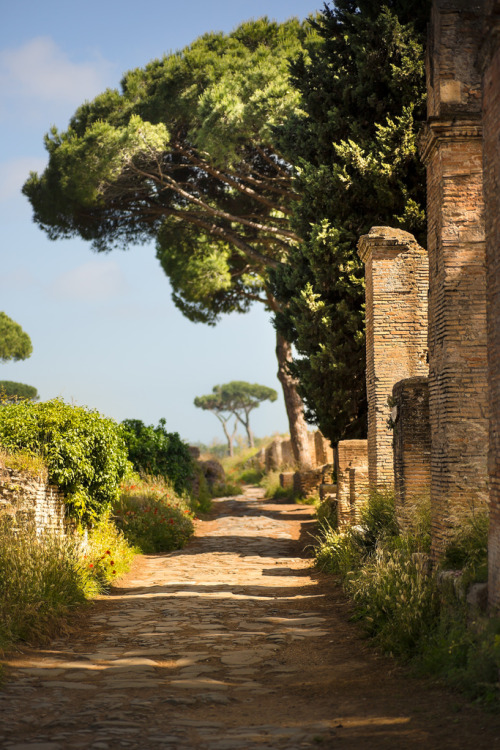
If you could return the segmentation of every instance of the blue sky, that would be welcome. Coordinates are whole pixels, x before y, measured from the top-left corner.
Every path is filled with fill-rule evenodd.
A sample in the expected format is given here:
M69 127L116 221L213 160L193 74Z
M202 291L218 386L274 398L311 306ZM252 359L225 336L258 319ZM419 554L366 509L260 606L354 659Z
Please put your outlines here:
M0 379L34 384L43 400L59 396L70 402L94 408L115 419L138 418L150 424L165 416L168 428L190 442L224 437L214 416L193 407L194 396L210 392L214 384L237 380L261 383L279 389L274 351L274 331L265 312L256 307L247 315L229 315L214 328L188 322L171 303L169 283L155 258L154 246L133 247L128 251L96 256L85 242L74 240L51 242L32 222L30 206L19 191L30 170L40 171L46 162L42 136L53 123L63 130L77 106L109 87L117 87L124 72L186 45L207 30L230 31L242 21L266 15L281 22L292 16L303 18L322 7L320 0L188 0L150 0L144 5L128 0L89 0L85 3L30 0L3 3L0 31L0 309L22 325L33 341L34 353L27 361L1 365ZM254 414L253 427L259 437L288 430L282 395L275 404L262 405Z

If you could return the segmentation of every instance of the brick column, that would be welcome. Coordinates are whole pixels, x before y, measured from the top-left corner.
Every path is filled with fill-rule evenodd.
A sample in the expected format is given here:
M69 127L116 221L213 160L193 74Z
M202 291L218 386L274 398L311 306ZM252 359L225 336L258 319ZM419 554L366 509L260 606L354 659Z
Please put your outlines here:
M427 72L428 80L428 123L421 147L422 157L427 166L428 208L428 245L430 274L429 315L429 402L431 433L431 483L433 558L439 558L452 525L473 508L486 505L488 495L487 467L488 423L486 328L486 289L482 186L482 140L480 94L480 74L475 66L481 37L481 3L476 0L434 0L430 26Z
M393 424L395 493L395 505L398 521L403 528L408 528L414 519L415 511L424 503L428 503L430 495L430 465L431 447L429 413L428 378L416 377L398 382L393 389L393 407L391 415Z
M366 501L367 497L366 485L362 485L364 493L361 497L356 493L355 476L351 471L358 470L366 477L368 463L367 440L344 440L338 443L336 454L337 488L337 501L338 525L340 529L350 526L356 518L355 507L358 499L362 502Z
M483 73L483 153L487 275L487 309L490 427L489 439L490 520L489 535L489 575L488 580L489 600L492 607L500 608L500 154L499 150L500 126L498 114L500 110L500 0L490 0L486 4L485 25L481 58Z
M373 227L368 234L361 237L358 246L359 254L365 265L366 297L366 346L367 368L369 489L392 488L394 479L393 464L392 431L389 427L390 407L388 403L394 383L406 378L427 375L427 324L428 260L426 251L420 247L413 236L405 231L384 227Z

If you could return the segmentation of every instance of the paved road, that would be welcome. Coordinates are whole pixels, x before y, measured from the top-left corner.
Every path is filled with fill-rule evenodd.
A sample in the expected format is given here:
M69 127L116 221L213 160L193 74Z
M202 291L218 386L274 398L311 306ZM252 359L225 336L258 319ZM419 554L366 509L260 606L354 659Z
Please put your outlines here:
M212 519L198 522L196 535L186 549L173 554L138 557L131 572L119 582L112 595L102 598L86 613L73 633L39 650L26 650L10 658L10 679L0 696L0 747L11 750L64 750L71 747L110 750L114 748L228 750L323 748L457 748L500 748L500 726L497 717L486 716L457 698L408 678L404 671L369 648L348 619L348 606L329 579L314 572L302 549L313 520L309 507L263 501L261 489L249 488L243 498L216 500Z

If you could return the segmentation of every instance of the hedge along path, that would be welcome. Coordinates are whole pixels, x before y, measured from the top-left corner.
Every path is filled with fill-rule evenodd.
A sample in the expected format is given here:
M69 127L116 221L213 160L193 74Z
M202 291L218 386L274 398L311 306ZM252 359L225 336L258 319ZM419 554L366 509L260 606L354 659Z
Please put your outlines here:
M490 748L500 746L500 718L486 713L451 694L414 679L390 660L376 654L361 637L357 626L349 622L349 606L329 577L315 573L302 549L313 524L310 507L264 501L261 490L249 487L242 497L218 500L209 519L197 523L195 538L184 550L170 554L137 557L132 571L82 615L72 633L40 650L27 649L9 658L9 678L0 695L0 747L15 750L156 748L219 750L327 748Z

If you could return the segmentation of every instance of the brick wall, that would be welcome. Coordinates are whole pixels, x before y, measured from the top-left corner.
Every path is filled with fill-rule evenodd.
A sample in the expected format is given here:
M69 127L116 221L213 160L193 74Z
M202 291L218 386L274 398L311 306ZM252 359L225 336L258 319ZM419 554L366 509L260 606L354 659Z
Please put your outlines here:
M471 0L434 0L428 48L428 122L421 149L423 159L427 166L428 207L429 297L429 401L431 432L431 483L433 558L439 558L452 525L474 506L485 506L488 498L487 466L488 420L486 333L486 290L482 187L482 157L480 97L480 75L475 65L481 33L481 3Z
M339 529L351 525L356 517L356 504L365 502L368 495L366 482L361 483L359 494L356 487L356 473L352 474L350 470L357 470L366 477L368 472L368 451L367 440L348 440L338 442L336 454L337 482L337 506Z
M388 400L392 395L393 384L404 378L427 375L427 326L428 260L426 251L420 247L412 235L401 230L384 227L373 227L368 234L361 237L358 246L359 254L365 265L366 295L366 342L367 372L369 481L372 489L388 487L392 488L394 479L393 466L392 432L388 426L390 411Z
M395 504L398 521L403 528L408 527L415 515L415 511L421 504L429 502L430 492L430 468L431 452L428 378L417 377L401 381L393 387L393 407L391 415L393 424L394 458L394 476Z
M500 106L500 0L490 0L486 5L481 64L483 75L483 154L487 279L487 312L490 424L489 441L490 519L489 544L489 577L488 584L490 605L500 608L500 324L500 154L499 150L500 126L499 118Z
M70 524L65 515L64 495L57 487L50 485L42 478L34 477L3 466L0 470L0 513L7 513L13 517L16 525L21 526L33 521L38 532L49 531L63 534Z

